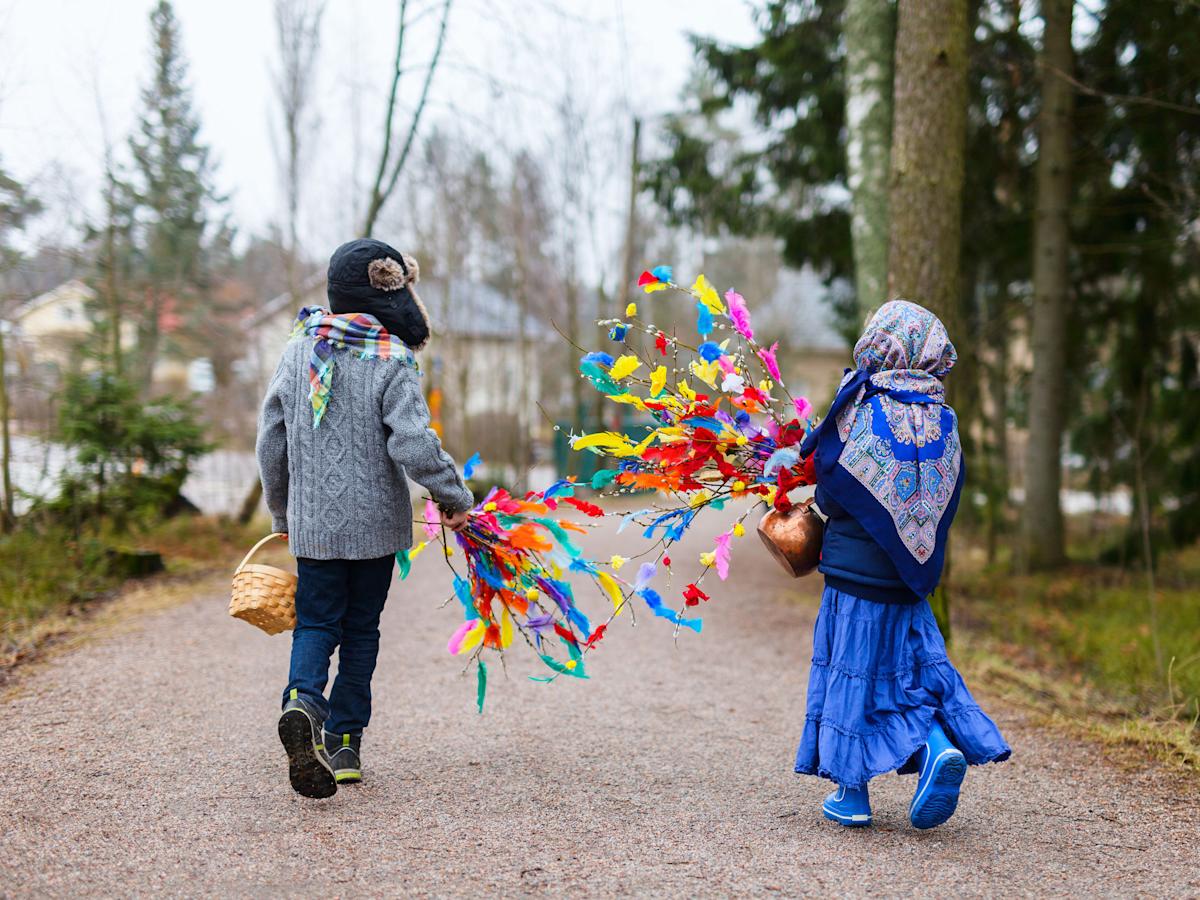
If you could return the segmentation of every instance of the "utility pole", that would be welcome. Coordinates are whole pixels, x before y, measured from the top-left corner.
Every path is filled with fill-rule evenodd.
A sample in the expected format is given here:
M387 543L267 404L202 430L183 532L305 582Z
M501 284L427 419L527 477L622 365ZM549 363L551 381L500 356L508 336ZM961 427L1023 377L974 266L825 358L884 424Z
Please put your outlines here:
M636 202L639 191L639 159L641 120L634 116L632 127L631 161L630 172L628 206L621 275L621 284L616 296L622 312L632 297L631 290L635 277L634 247L636 234L637 218Z
M629 188L627 218L624 242L620 284L614 295L618 309L616 315L623 315L628 303L635 299L632 289L636 276L635 247L637 224L637 198L639 191L640 142L641 120L635 116L632 125ZM619 415L618 430L624 430L629 411L628 406L622 405ZM597 421L602 421L603 398L597 394ZM641 343L641 336L631 333L627 339Z

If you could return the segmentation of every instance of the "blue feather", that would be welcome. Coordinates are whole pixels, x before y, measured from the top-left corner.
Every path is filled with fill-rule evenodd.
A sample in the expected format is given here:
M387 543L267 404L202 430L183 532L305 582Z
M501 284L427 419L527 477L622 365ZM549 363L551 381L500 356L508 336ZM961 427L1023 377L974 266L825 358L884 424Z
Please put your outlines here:
M464 479L470 479L474 474L481 461L480 454L477 452L470 457L464 465L463 472Z

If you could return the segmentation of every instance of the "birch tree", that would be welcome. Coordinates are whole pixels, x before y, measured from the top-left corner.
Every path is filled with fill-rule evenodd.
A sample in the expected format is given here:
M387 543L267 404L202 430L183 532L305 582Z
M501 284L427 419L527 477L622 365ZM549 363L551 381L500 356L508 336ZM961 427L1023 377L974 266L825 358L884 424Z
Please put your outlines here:
M392 75L385 115L382 144L373 182L369 194L366 214L362 229L362 236L371 237L381 211L393 193L413 149L445 43L449 16L453 0L443 0L438 27L431 59L426 68L416 105L403 129L397 120L399 89L404 70L406 37L411 24L408 0L400 0L398 25Z
M895 16L891 0L847 0L844 19L846 104L846 164L848 185L851 192L851 225L857 305L860 315L886 298L888 263L888 191L892 120L892 69L894 46Z

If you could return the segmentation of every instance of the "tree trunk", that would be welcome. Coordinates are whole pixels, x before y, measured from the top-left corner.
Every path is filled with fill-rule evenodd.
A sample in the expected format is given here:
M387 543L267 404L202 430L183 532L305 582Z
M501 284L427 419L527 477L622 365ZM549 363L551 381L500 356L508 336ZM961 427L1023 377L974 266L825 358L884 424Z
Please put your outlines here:
M11 452L10 419L11 413L6 373L7 360L6 349L6 336L3 329L4 323L0 323L0 478L2 478L3 498L0 508L0 532L7 533L12 529L15 517L13 491L11 479Z
M961 337L960 252L966 130L968 10L966 0L899 0L894 79L894 118L891 158L888 294L920 302L941 318L952 337ZM946 586L950 570L949 551L941 584L931 601L944 636L949 639L949 600Z
M989 461L987 535L987 558L989 564L994 564L997 558L999 538L1007 526L1009 479L1008 456L1008 400L1009 354L1008 331L1005 311L1009 303L1007 288L1003 288L994 300L994 307L989 314L989 332L992 338L994 356L987 378L991 408Z
M1065 346L1068 299L1068 281L1071 117L1074 93L1068 79L1073 71L1072 28L1073 0L1042 0L1044 27L1041 73L1042 81L1033 272L1034 299L1031 338L1033 369L1030 381L1029 411L1030 429L1025 468L1025 500L1022 532L1025 565L1031 569L1054 568L1066 560L1060 495L1062 483L1062 435L1064 423Z
M887 0L847 0L844 18L847 144L846 149L848 182L852 197L851 231L858 310L862 315L886 298L888 262L888 191L892 120L892 64L896 24L892 4Z
M959 267L966 125L967 0L903 0L899 3L895 63L894 121L891 162L889 265L889 294L922 303L941 317L953 337L959 333Z

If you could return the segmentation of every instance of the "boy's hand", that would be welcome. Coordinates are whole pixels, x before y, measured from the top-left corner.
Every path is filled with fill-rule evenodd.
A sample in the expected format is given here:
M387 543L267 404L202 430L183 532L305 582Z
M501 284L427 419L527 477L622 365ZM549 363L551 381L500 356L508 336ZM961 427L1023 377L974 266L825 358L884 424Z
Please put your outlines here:
M446 527L456 532L461 530L467 524L468 518L468 511L462 511L453 513L449 513L443 510L439 510L441 522Z

